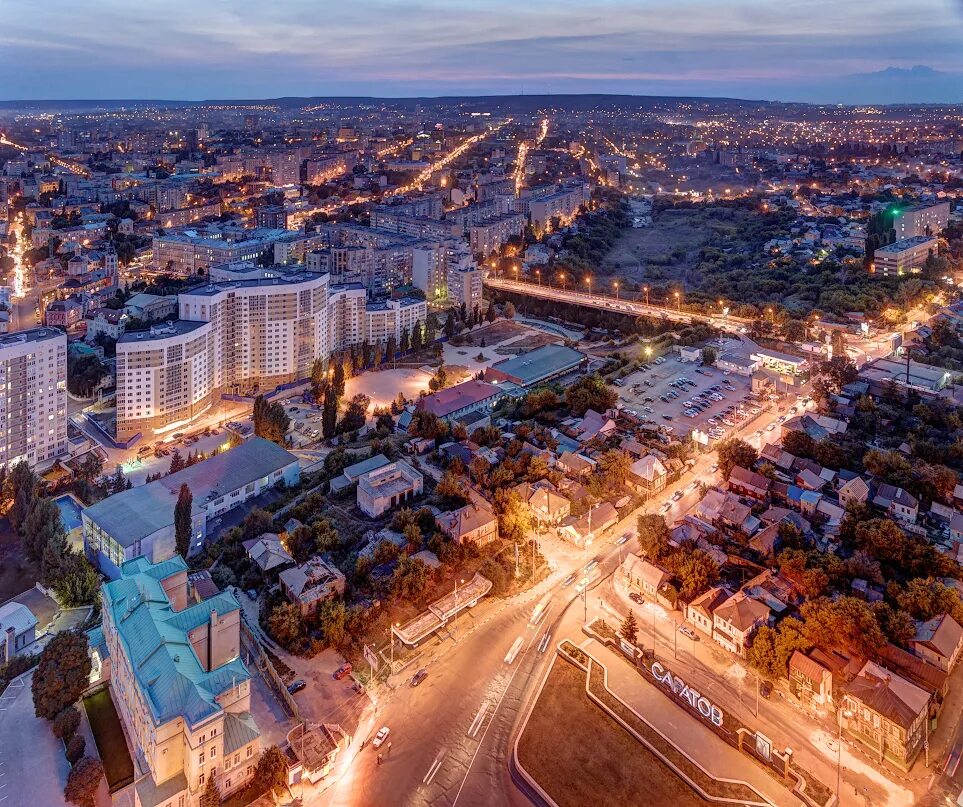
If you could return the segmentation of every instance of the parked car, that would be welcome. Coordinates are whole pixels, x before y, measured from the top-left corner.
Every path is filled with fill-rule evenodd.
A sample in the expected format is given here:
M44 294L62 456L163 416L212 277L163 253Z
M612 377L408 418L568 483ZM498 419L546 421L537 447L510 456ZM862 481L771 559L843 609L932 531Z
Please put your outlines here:
M353 666L350 662L346 662L338 668L335 672L333 676L335 680L340 680L344 678L350 674L353 670Z
M306 687L306 682L302 679L298 679L287 686L287 691L292 695L302 690Z
M576 579L577 575L573 573L566 578L562 583L562 588L567 587L571 585Z
M389 735L390 731L389 727L383 726L378 731L372 743L374 748L379 748L386 740Z
M628 542L632 536L632 532L626 532L617 539L615 543L617 546L623 545Z
M410 684L411 687L416 687L420 685L428 676L428 671L424 668L420 668L415 674L412 678Z
M638 604L642 604L644 601L641 595L636 592L630 592L628 596L630 600Z
M767 699L769 698L772 692L772 686L771 682L767 681L762 681L759 686L759 692L761 696Z
M699 638L693 630L687 626L683 625L679 625L678 632L685 636L693 641L699 641Z

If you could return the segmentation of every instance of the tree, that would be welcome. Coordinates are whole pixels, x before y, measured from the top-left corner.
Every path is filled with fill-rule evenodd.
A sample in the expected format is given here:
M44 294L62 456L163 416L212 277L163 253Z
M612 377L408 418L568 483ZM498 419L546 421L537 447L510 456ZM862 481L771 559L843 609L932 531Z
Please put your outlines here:
M423 347L423 333L421 323L416 323L413 329L411 339L411 345L412 351L417 352Z
M78 471L78 476L88 483L92 483L103 473L104 461L98 452L94 451L89 451L85 456Z
M35 497L30 508L20 527L24 552L31 561L38 562L43 560L48 546L54 545L61 548L65 546L65 534L61 518L60 510L52 500L42 497Z
M66 756L71 765L75 765L84 754L85 746L85 738L81 735L75 734L68 740L65 751Z
M649 562L656 563L664 556L668 549L670 536L670 532L663 517L657 514L643 514L638 517L637 528L640 551Z
M388 337L386 345L384 357L385 361L390 361L396 358L397 350L397 342L395 337L393 334Z
M80 807L96 807L96 794L104 774L103 764L99 760L85 756L78 760L69 772L64 792L64 799Z
M685 599L689 600L703 593L719 580L719 567L707 553L700 549L694 550L677 553L678 560L673 563L673 571L681 583L680 595Z
M322 434L325 439L329 439L335 435L336 431L337 420L338 400L335 385L331 384L325 388L323 399L322 420Z
M739 466L751 470L759 456L754 448L744 441L737 438L730 438L721 442L717 448L719 469L724 479L728 480L734 467Z
M507 319L513 319L516 314L516 310L514 305L510 300L504 304L502 311L503 316Z
M59 602L63 607L72 608L95 604L98 600L101 583L101 577L81 551L69 549L61 556L56 578L53 582L53 588Z
M443 330L444 334L449 340L455 336L455 322L456 318L454 312L450 311L447 316Z
M800 320L788 320L782 327L783 338L787 341L792 342L801 342L806 340L807 334L807 329L805 323Z
M252 794L260 795L268 792L277 793L287 786L288 767L285 755L278 746L272 745L263 751L257 762L250 787Z
M77 631L69 630L57 633L41 652L40 660L32 679L32 693L36 716L51 720L66 707L75 703L88 685L91 666L86 635Z
M54 718L51 726L54 736L66 742L75 734L80 724L81 717L79 711L74 704L70 704L60 711Z
M335 363L332 383L335 397L339 398L344 395L346 379L345 378L344 362L339 361Z
M632 645L637 645L638 624L634 613L630 608L620 627L620 636Z
M485 316L486 319L489 324L495 321L497 315L495 307L493 300L489 300L488 307Z
M271 635L282 647L293 652L298 648L305 638L305 629L300 609L296 604L285 602L276 606L271 612L268 618L268 630Z
M499 533L503 539L510 541L521 541L527 539L533 528L533 516L527 505L523 503L518 493L510 488L501 487L495 490L494 497L494 508L498 519Z
M701 361L704 366L713 366L715 363L718 356L717 350L713 347L709 346L702 347L701 356Z
M190 489L185 482L180 486L174 512L175 546L177 553L187 559L190 548L193 529L192 514L193 495Z
M436 372L429 381L429 389L433 392L435 392L446 388L449 384L448 380L447 371L443 363L439 365L439 366Z
M365 425L367 414L367 410L370 404L370 398L362 392L353 397L349 403L341 420L337 426L338 433L343 433L356 431L360 429Z
M290 424L290 420L282 404L278 402L269 402L262 394L255 399L253 410L253 418L255 433L258 436L280 444L284 442Z
M407 353L410 348L410 332L407 326L401 332L399 343L400 343L400 351L402 354Z
M4 481L4 497L14 501L7 515L13 529L19 531L23 522L31 508L36 494L38 479L25 461L20 461L14 465Z
M610 449L600 456L598 464L599 469L604 475L604 484L611 489L623 484L628 477L631 466L631 461L629 455L619 449Z
M805 627L804 631L806 638L813 644L826 650L845 649L863 656L872 656L886 643L886 639L868 603L861 599L850 596L841 596L834 600L820 598L803 603L801 611Z
M432 570L420 559L406 557L399 562L392 576L391 583L391 591L394 596L406 600L417 600L423 593L427 585Z
M747 651L746 657L749 664L766 677L774 679L787 677L789 660L796 650L806 651L812 647L812 643L806 638L803 623L793 617L785 617L775 629L765 625L758 628Z
M212 771L207 778L205 788L200 797L199 807L220 807L221 797L216 785L216 778Z
M186 465L182 455L179 450L180 449L174 448L171 455L171 460L169 468L169 473L172 474L176 473L184 469Z
M409 552L413 553L417 551L421 544L422 538L421 530L417 524L411 523L406 526L403 531L403 535L406 540Z
M347 619L347 614L344 602L340 600L326 600L319 608L317 614L317 620L326 644L330 647L339 647L344 643L347 635L346 629Z
M607 385L602 377L597 374L581 377L565 391L565 400L573 415L580 418L590 409L603 413L615 405L618 399L618 395L616 391Z

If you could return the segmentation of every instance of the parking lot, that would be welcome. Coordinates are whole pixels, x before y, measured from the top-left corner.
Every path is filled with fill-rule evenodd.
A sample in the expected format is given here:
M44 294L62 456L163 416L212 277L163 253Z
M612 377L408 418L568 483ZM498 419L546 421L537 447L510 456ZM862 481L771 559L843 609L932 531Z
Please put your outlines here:
M618 389L626 410L648 420L652 425L671 427L673 434L681 437L696 429L709 434L711 439L721 439L765 410L770 403L767 399L757 400L751 394L749 378L736 374L726 373L713 367L703 367L697 362L685 362L675 355L667 355L659 365L658 360L622 379Z

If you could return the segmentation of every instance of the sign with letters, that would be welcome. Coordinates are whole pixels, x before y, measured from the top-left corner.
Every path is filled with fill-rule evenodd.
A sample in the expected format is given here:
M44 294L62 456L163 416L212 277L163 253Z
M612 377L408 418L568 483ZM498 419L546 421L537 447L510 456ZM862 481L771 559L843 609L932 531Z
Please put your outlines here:
M684 680L669 671L659 662L654 662L651 666L651 672L654 678L686 702L705 719L717 726L722 726L723 716L721 709L714 704L696 690L688 685Z

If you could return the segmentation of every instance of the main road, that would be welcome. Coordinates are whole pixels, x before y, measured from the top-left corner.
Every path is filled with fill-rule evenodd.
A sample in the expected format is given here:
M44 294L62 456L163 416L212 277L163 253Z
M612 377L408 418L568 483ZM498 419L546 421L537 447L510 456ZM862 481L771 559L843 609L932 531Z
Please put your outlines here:
M750 320L729 315L709 315L681 310L681 307L674 308L662 306L596 293L492 276L488 276L483 283L491 289L516 293L538 298L574 304L627 315L658 318L685 324L696 322L704 322L719 328L732 331L748 325Z

